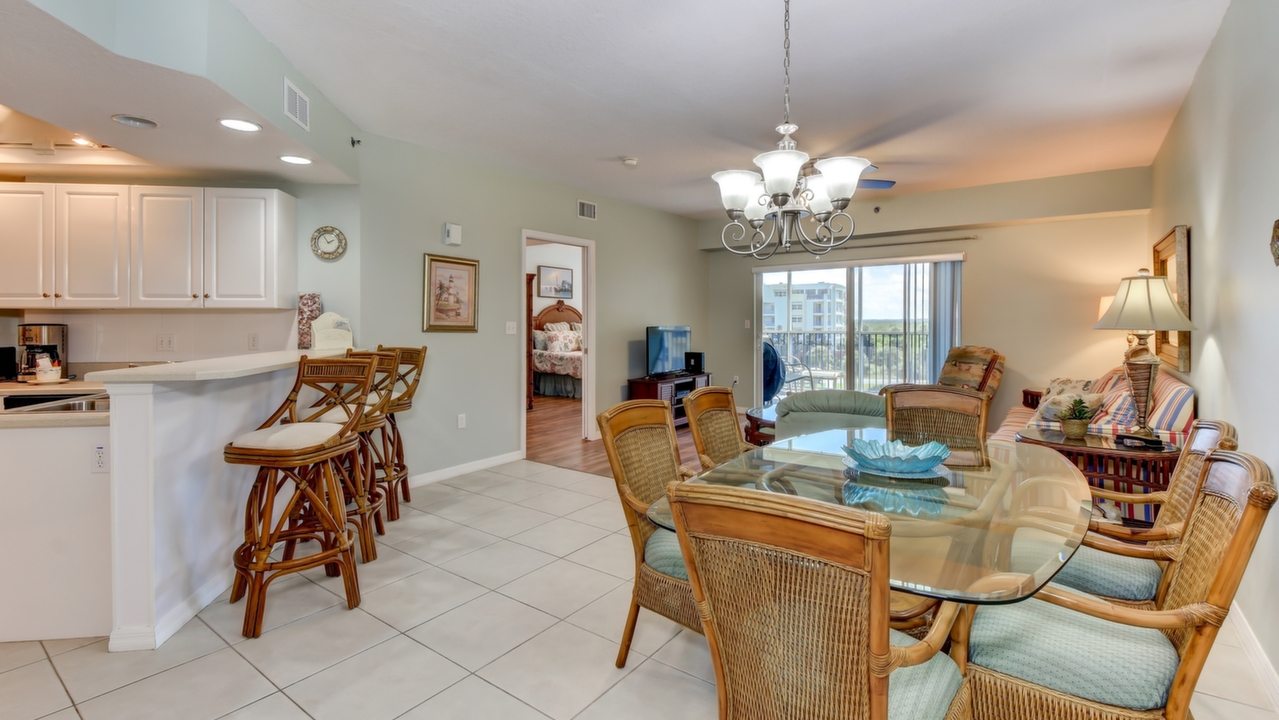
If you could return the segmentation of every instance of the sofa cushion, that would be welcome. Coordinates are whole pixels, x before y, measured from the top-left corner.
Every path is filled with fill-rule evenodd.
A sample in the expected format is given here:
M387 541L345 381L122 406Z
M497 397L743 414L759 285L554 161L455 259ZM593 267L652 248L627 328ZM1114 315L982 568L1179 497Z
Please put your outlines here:
M866 393L841 390L818 390L791 394L779 402L776 410L777 418L775 430L775 438L782 439L832 429L862 427L885 427L886 406L884 398Z
M976 665L1067 694L1105 704L1137 710L1149 710L1164 707L1180 661L1177 650L1161 631L1102 620L1032 598L1015 604L978 607L971 631L970 661Z
M1130 392L1126 389L1110 391L1105 397L1098 420L1110 425L1120 425L1127 426L1134 425L1137 420L1136 405Z

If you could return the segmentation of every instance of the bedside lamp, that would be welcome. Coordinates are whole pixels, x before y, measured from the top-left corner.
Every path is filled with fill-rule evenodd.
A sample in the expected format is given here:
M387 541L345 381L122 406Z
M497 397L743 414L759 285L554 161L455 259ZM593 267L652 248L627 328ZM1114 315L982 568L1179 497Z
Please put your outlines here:
M1154 331L1190 331L1195 329L1192 323L1178 307L1165 276L1151 276L1148 269L1141 268L1136 276L1122 278L1110 307L1095 325L1094 329L1124 330L1135 336L1136 342L1129 347L1124 357L1125 372L1131 388L1137 415L1137 429L1131 434L1146 439L1155 439L1155 434L1147 425L1148 412L1153 400L1154 386L1160 360L1147 343Z

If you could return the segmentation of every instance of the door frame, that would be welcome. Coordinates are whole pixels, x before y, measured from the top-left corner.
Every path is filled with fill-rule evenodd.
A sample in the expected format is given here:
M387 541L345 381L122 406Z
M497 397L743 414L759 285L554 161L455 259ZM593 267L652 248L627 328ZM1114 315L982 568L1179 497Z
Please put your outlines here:
M583 325L582 414L581 437L587 440L600 440L601 436L595 419L595 361L596 353L592 352L596 335L596 300L595 283L596 243L592 240L526 229L521 229L518 287L523 288L525 280L528 243L530 239L580 247L582 251ZM519 325L520 353L519 392L516 399L520 420L520 455L527 455L527 417L525 392L528 369L527 336L530 312L525 293L520 291L522 313Z

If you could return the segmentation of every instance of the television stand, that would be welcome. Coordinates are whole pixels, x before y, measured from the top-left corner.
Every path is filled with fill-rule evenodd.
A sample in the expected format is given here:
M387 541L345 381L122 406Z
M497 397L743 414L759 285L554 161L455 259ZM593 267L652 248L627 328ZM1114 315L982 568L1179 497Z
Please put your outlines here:
M668 374L661 376L635 378L628 380L628 393L630 399L658 399L670 403L673 420L676 427L685 427L688 423L681 400L685 396L694 390L711 385L712 373L693 374L685 372L680 374Z

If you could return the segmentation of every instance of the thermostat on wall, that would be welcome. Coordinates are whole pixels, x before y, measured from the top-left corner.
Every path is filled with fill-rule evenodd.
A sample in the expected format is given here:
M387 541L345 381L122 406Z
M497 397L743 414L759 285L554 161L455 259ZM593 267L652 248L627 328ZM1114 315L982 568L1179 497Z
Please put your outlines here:
M448 223L444 223L442 230L442 243L447 246L460 246L462 243L462 229L460 225Z

